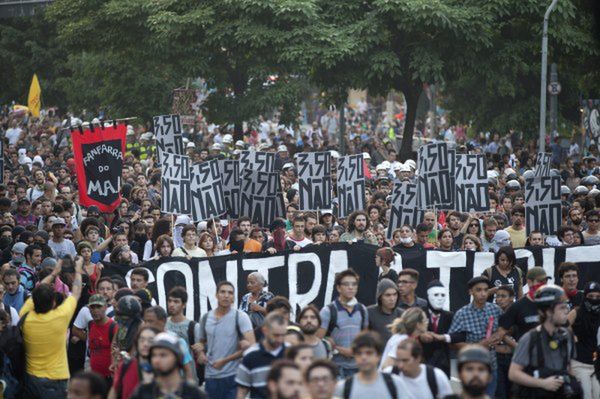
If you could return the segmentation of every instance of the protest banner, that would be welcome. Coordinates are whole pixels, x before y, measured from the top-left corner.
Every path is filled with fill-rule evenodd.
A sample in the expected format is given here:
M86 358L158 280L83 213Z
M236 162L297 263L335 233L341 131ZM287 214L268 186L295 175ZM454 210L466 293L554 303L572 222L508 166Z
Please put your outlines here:
M71 136L73 145L73 154L79 191L79 204L88 207L94 205L98 207L101 212L108 213L113 212L121 202L121 183L124 155L126 148L126 124L113 124L95 128L91 126L87 129L72 130Z
M337 186L338 208L338 217L343 218L347 217L355 211L366 209L365 188L365 175L363 158L362 154L339 157L337 161Z
M485 155L477 154L458 154L456 157L456 172L455 177L456 190L455 201L455 210L462 212L484 212L489 210L489 199L488 182Z
M163 258L147 262L143 265L150 273L149 288L159 305L166 307L166 295L172 287L179 285L185 287L190 297L186 307L186 317L198 321L203 314L217 306L215 292L217 283L227 280L234 284L237 296L234 308L246 291L246 278L251 272L258 271L266 278L270 292L289 298L293 314L312 302L320 308L332 301L335 289L334 284L335 274L348 268L354 269L360 276L357 300L367 306L376 302L375 294L378 281L378 269L375 264L375 252L379 247L361 243L339 243L314 246L297 251L288 251L275 254L241 254L200 258ZM418 249L403 249L396 247L397 257L391 268L399 272L405 265L420 272L416 295L426 297L427 283L435 278L440 280L446 289L448 296L447 309L454 311L471 302L467 283L473 277L479 275L494 263L494 254L489 252L460 251L452 252ZM517 264L525 274L532 266L542 266L549 276L554 276L554 281L559 284L558 269L561 262L569 261L579 265L579 290L588 280L600 281L600 246L582 246L553 248L531 247L516 250ZM131 271L105 262L103 276L118 274L125 276L128 282Z
M536 177L541 176L549 176L551 167L551 158L552 154L548 153L543 153L541 152L537 154L536 165L534 170L534 174Z
M240 191L239 160L221 159L217 160L222 182L224 197L228 216L231 218L239 218Z
M387 238L391 239L394 231L403 225L408 224L414 227L422 222L425 211L418 208L417 199L417 185L412 183L402 182L396 181L393 188L392 197L392 206L390 210L389 223L387 231Z
M420 207L425 208L453 209L455 189L454 164L455 152L449 151L446 143L430 143L419 148L418 157L418 166L419 172L417 181L418 187L418 199Z
M245 216L250 217L253 223L257 223L263 227L268 227L276 217L285 217L283 199L281 192L281 187L279 173L275 172L264 172L245 169L242 173L242 189L240 195L240 216Z
M184 155L183 137L181 121L179 115L172 114L170 115L153 116L154 133L156 138L157 166L162 166L162 154L166 152L171 154Z
M274 153L267 152L249 151L241 151L239 161L239 171L249 170L253 170L263 172L274 172L275 157Z
M332 205L331 161L331 156L329 152L318 152L316 153L300 153L296 154L296 159L297 165L300 203L299 210L306 211L317 211L323 209L330 209Z
M162 160L161 191L162 191L161 210L163 213L179 215L187 215L191 214L191 200L190 159L186 156L164 152Z
M192 219L195 221L202 221L222 216L227 210L224 195L221 177L217 160L212 160L191 166L191 199Z
M541 176L532 178L526 180L525 185L525 222L528 236L532 230L538 230L547 235L553 235L561 225L562 221L561 186L560 176Z

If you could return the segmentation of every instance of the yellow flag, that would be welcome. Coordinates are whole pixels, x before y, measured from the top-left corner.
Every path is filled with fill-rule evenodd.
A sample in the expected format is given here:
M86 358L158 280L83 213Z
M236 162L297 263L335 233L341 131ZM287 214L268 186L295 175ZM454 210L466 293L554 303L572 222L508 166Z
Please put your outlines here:
M28 107L33 117L40 117L41 99L41 90L39 82L36 74L34 74L32 80L30 87L28 99Z

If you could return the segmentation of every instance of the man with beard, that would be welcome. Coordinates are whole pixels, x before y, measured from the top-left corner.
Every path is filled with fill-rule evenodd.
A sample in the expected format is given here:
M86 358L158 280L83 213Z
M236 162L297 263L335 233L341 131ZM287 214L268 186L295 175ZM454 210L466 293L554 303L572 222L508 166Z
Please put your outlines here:
M600 283L593 281L589 281L585 286L583 294L584 297L582 306L575 309L571 310L568 316L569 323L572 327L576 340L575 346L576 350L575 358L571 360L571 369L575 377L581 382L583 390L583 399L600 398L600 383L596 374L595 376L594 359L594 355L597 350L597 333L600 326Z
M300 399L300 394L302 390L303 384L302 374L298 365L296 365L292 360L280 360L273 363L273 364L267 378L267 386L270 399Z
M441 369L448 376L450 376L450 344L457 342L464 342L467 335L463 332L457 332L452 334L448 334L454 313L443 309L447 299L447 293L445 288L439 280L433 280L428 285L427 290L428 302L428 307L426 311L429 320L428 327L428 331L420 336L419 339L423 347L423 356L427 364Z
M521 205L516 205L511 208L511 217L512 225L504 229L510 236L510 240L512 244L513 248L521 248L525 246L526 239L527 239L525 226L524 222L525 214L525 208Z
M385 344L391 336L391 332L389 328L395 318L400 317L402 310L397 307L399 300L400 292L395 282L387 278L383 278L378 284L376 294L377 303L367 307L369 318L369 329L378 332Z
M447 220L447 226L452 233L453 241L453 248L457 249L461 247L464 235L461 231L463 224L461 220L461 214L455 211L451 211L448 215Z
M486 389L492 380L491 357L489 351L479 345L467 345L461 349L458 355L458 376L462 385L462 391L461 395L448 395L444 399L490 399L486 394Z
M321 324L321 319L318 308L313 305L309 305L304 307L299 314L298 319L299 325L304 337L304 343L312 347L315 359L328 359L332 351L331 343L325 339L319 338L316 334Z
M26 194L26 198L31 202L33 202L44 195L44 191L45 191L44 187L46 180L45 174L43 170L37 170L34 175L34 179L35 185L27 190Z
M587 226L583 223L583 214L580 208L571 208L568 213L569 219L570 221L569 226L576 230L577 231L583 231L585 230Z
M150 349L150 363L154 372L155 377L152 382L140 385L130 398L135 399L147 399L161 397L176 397L184 399L204 399L206 397L197 386L187 381L182 377L183 361L183 354L178 341L177 337L168 333L160 333L155 337Z
M370 222L365 211L356 211L349 216L348 221L348 231L343 234L340 238L340 242L363 242L369 244L377 245L378 243L377 237L369 230L370 226Z

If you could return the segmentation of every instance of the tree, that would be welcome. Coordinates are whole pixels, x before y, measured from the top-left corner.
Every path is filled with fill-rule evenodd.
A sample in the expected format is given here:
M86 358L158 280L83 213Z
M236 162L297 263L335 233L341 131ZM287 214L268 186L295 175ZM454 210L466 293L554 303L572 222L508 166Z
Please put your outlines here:
M542 0L521 1L515 0L504 0L489 9L494 26L491 45L474 52L466 54L465 67L462 72L452 74L444 86L446 108L451 110L452 119L460 121L470 121L477 130L483 131L488 130L506 132L510 129L517 129L535 135L539 126L539 102L542 28L543 16L549 2ZM578 100L581 93L598 93L597 65L600 60L599 47L593 36L593 20L583 1L561 2L551 16L549 26L549 64L556 61L562 88L559 98L559 114L564 120L579 123Z
M92 52L107 50L116 57L132 57L160 69L165 68L176 76L203 76L214 91L206 101L206 114L215 123L234 123L236 134L241 134L242 122L253 118L280 105L289 108L283 115L294 115L292 108L299 106L298 92L303 86L296 65L285 56L287 46L300 44L306 34L306 22L318 17L312 0L279 1L247 0L211 0L202 2L187 0L127 0L57 0L50 8L49 14L58 25L61 38L72 48L80 48ZM80 15L77 19L69 18L70 15Z

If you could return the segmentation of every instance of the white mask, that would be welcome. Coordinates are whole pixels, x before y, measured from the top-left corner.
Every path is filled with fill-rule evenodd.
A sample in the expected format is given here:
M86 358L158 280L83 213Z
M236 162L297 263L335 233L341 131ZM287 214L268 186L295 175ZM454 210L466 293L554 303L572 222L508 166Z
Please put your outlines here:
M429 304L433 310L442 310L446 302L446 288L437 286L436 287L432 287L427 290L428 300Z
M413 240L412 237L408 237L404 238L400 238L400 242L403 244L408 244L412 243Z

